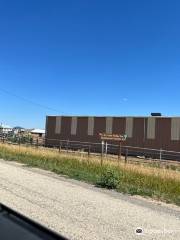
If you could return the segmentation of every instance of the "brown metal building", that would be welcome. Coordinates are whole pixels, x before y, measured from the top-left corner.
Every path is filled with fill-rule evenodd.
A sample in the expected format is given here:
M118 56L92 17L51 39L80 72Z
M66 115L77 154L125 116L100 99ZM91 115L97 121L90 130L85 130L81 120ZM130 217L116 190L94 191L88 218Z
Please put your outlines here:
M146 148L161 149L175 151L180 151L180 117L103 117L81 116L47 116L46 123L46 145L51 146L58 145L59 140L63 140L76 141L97 143L101 141L100 140L99 133L118 134L127 134L127 139L124 145Z

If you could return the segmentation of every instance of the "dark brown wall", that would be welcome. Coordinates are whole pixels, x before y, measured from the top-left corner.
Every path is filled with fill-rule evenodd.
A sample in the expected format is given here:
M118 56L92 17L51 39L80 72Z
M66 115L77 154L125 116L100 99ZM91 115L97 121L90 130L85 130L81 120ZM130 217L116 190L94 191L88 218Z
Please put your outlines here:
M114 134L123 134L121 135L125 134L125 130L126 120L125 118L115 117L113 119L113 130L112 130Z
M94 134L95 138L93 138L98 140L100 139L99 137L99 133L104 133L106 130L106 118L104 117L97 117L99 118L95 118L94 125Z
M62 117L61 122L61 133L59 137L63 140L65 140L69 139L70 134L71 130L71 117ZM55 130L55 125L54 128Z
M134 118L133 123L133 136L129 141L131 146L132 145L138 146L140 147L144 147L144 118Z
M47 117L46 124L46 138L52 139L55 138L55 131L56 117Z
M180 151L180 141L171 141L171 118L156 118L155 139L147 139L147 118L139 117L133 118L133 137L128 139L124 144L130 146L142 147L149 148L160 149L160 148L168 150L176 151ZM88 129L88 117L78 117L77 124L77 135L71 135L71 121L72 117L62 117L61 128L61 134L55 134L56 118L55 116L48 118L46 129L46 138L51 139L66 140L88 142L100 142L99 133L102 133L106 131L106 117L94 117L94 135L89 137L87 133ZM126 117L113 117L113 123L112 132L115 134L125 134L126 122ZM46 139L46 143L54 143L54 141L47 141Z
M48 117L46 119L46 132L45 141L46 145L57 145L57 143L54 139L58 138L57 137L55 133L56 117L52 116Z
M87 135L88 123L88 119L85 117L78 117L77 130L78 141L86 142L87 140ZM77 139L77 138L75 135L74 137Z
M171 128L171 124L170 119L166 119L165 118L161 119L156 119L156 141L155 141L157 148L169 149L169 145L171 141L171 132L170 134Z

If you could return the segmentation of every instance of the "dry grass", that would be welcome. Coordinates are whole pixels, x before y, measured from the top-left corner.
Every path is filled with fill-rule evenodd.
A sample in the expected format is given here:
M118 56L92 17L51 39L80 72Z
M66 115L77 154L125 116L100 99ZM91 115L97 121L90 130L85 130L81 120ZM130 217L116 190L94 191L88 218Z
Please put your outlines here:
M170 170L172 169L159 168L146 165L140 163L136 164L130 163L125 164L123 160L118 162L117 159L104 158L102 167L100 163L102 159L98 156L92 155L88 158L86 153L67 153L63 150L60 154L56 149L36 148L21 146L4 144L0 144L0 157L4 159L18 161L28 165L45 169L77 179L96 184L98 181L98 185L110 188L115 188L119 191L127 193L148 196L168 202L172 202L180 205L180 171Z
M71 152L61 151L60 154L58 149L43 148L38 148L26 146L21 146L6 144L0 144L0 147L2 147L15 154L21 153L27 155L35 156L36 157L53 159L55 158L60 160L63 158L68 158L75 159L79 161L88 161L92 163L100 163L101 161L101 157L96 155L92 155L88 158L87 154L83 152L82 153L78 152ZM169 179L176 180L180 181L180 172L178 171L173 170L164 168L151 167L147 164L142 163L138 162L134 163L134 165L132 161L128 163L125 164L123 160L118 161L118 159L116 158L104 158L103 160L103 164L121 168L122 169L128 171L136 172L137 173L150 176L155 176L159 177L163 179Z

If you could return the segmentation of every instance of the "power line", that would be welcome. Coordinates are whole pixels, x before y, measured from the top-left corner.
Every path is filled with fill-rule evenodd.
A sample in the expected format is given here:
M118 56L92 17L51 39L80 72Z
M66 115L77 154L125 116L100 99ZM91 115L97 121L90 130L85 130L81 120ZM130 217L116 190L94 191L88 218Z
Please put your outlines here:
M43 104L41 104L31 100L24 97L11 92L2 88L0 88L0 91L8 95L12 96L21 100L25 102L28 102L29 104L37 106L44 109L52 111L57 113L61 113L60 112L65 114L65 112L61 111L59 111L56 109L50 107Z

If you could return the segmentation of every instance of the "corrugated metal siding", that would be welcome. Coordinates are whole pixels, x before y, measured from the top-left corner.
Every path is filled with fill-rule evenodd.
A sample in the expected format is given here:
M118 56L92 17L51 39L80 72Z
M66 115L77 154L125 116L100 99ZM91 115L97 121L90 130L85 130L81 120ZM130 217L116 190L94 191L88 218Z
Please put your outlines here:
M164 118L160 121L159 119L160 122L161 130L160 134L162 135L160 135L162 144L162 148L167 150L171 150L173 145L174 145L173 142L172 140L171 142L171 119L169 118Z
M56 119L55 133L56 134L60 134L61 132L61 116L57 116Z
M128 139L124 143L124 145L150 148L159 149L161 148L165 150L180 151L180 118L170 118L160 117L156 118L155 129L155 136L153 139L147 138L154 136L154 123L150 122L148 127L148 118L114 117L113 118L112 129L112 133L123 134L128 134ZM56 144L57 145L59 144L59 140L81 141L88 142L100 142L99 133L103 133L107 130L106 121L107 123L106 117L75 117L76 120L72 120L72 117L68 116L61 116L61 129L60 127L60 123L56 116L47 116L46 129L46 144L55 145L55 143L53 139L57 139ZM60 134L56 134L56 132L60 132ZM71 136L71 133L76 134ZM87 135L92 133L94 135Z
M153 140L151 140L151 145L149 146L150 148L163 149L167 149L167 150L171 148L171 126L170 128L171 119L169 118L161 118L157 117L156 120L156 138Z
M127 119L118 117L113 117L113 133L116 134L123 134L121 135L125 134L125 130L126 120Z
M94 117L88 117L88 131L87 132L88 136L93 136L94 132Z
M172 118L171 121L171 140L180 140L180 118Z
M155 130L156 118L151 118L153 117L149 118L148 117L147 126L147 139L155 139Z
M106 130L106 118L104 117L96 117L94 120L94 137L96 138L93 138L97 141L100 141L99 133L104 133Z
M144 123L144 118L134 118L133 121L133 137L129 139L128 140L128 145L132 145L138 147L144 147L144 125L145 121Z
M133 136L133 118L129 117L127 117L126 120L126 128L125 132L128 138L132 138Z
M47 117L46 126L47 130L46 131L46 137L49 138L53 138L55 134L55 127L56 117L54 117L50 116L52 117Z
M106 117L106 133L108 134L112 134L113 118L111 117Z
M71 122L71 135L76 135L77 129L77 117L72 117Z
M70 137L71 133L71 117L68 117L62 116L61 125L61 138L66 140L67 139Z
M86 117L78 117L77 128L77 130L76 135L71 136L71 139L84 142L90 141L88 139L87 131L88 125L88 118Z

